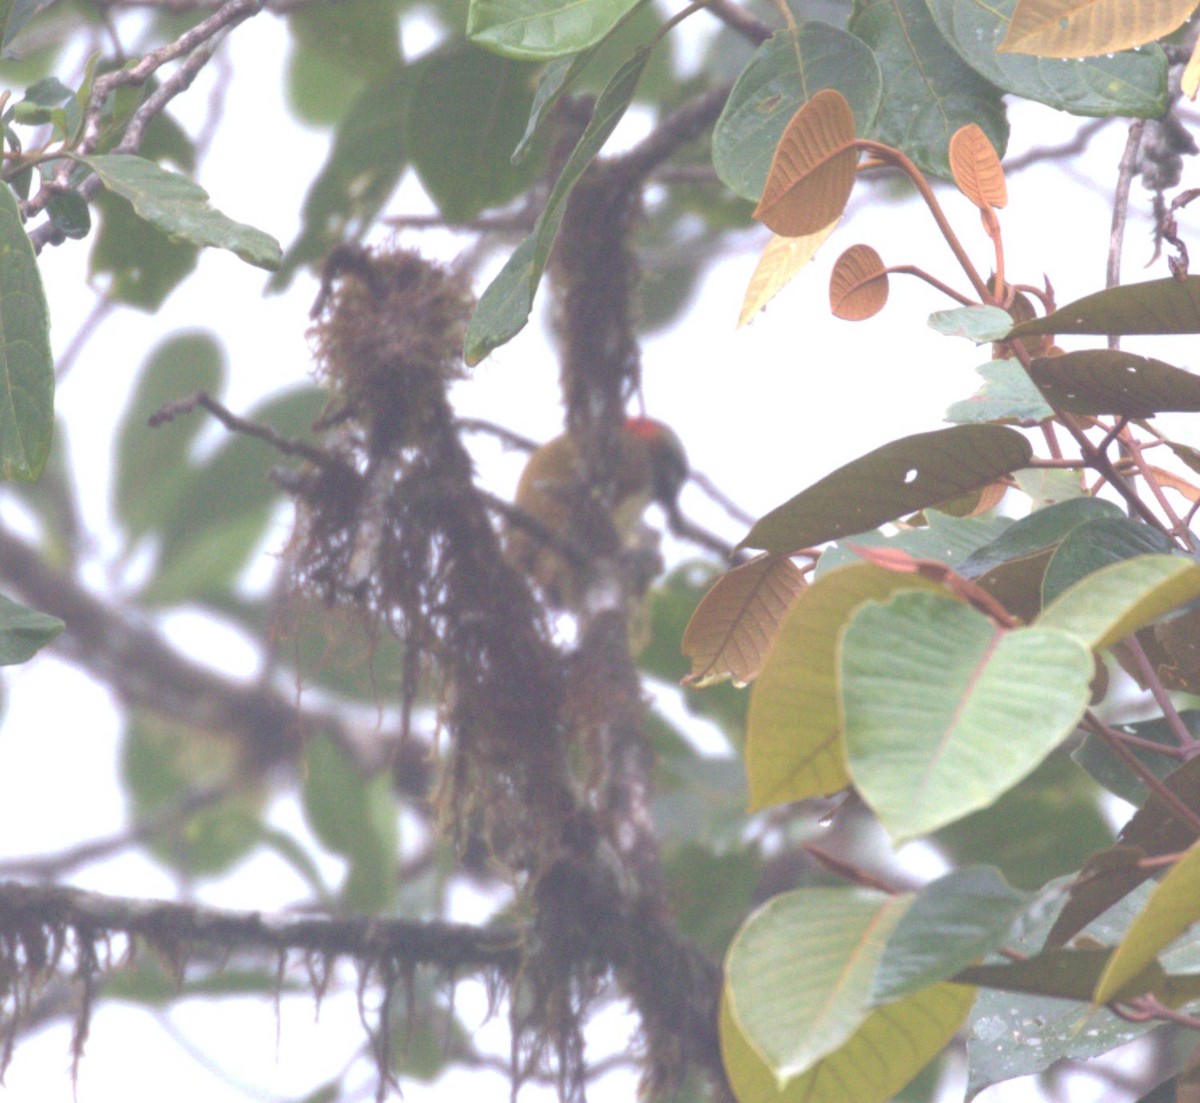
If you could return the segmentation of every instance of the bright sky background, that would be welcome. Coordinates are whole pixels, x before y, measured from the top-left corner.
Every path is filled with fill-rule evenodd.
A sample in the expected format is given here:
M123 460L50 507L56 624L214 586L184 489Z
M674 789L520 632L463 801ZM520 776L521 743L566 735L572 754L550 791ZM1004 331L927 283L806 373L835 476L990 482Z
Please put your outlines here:
M835 467L896 437L938 427L945 407L977 390L973 368L987 360L987 350L937 335L924 325L928 312L948 306L925 284L898 276L884 316L854 326L829 316L825 287L832 261L859 240L874 244L888 264L918 262L958 286L952 257L917 204L868 206L868 190L811 267L752 326L734 331L741 297L767 232L742 235L738 249L708 274L684 322L644 346L647 410L676 427L697 467L752 513L763 513ZM227 348L232 382L225 400L240 411L264 393L307 378L309 355L305 334L316 282L301 275L286 295L262 299L264 274L224 253L207 251L197 271L154 317L125 309L107 320L90 340L58 393L88 526L103 550L116 550L108 506L111 449L123 402L148 350L171 331L199 326L216 330ZM119 832L126 821L114 758L118 722L106 692L48 655L7 674L8 712L0 738L0 856L57 851L83 839ZM199 176L217 208L288 243L295 236L305 190L327 154L328 135L289 124L280 89L287 34L282 22L264 14L235 30L227 43L235 76L223 120ZM1048 272L1063 303L1103 286L1110 192L1126 134L1118 122L1106 129L1070 176L1053 167L1035 167L1011 180L1004 215L1009 279L1036 282ZM230 1074L266 1092L261 1098L299 1097L339 1070L361 1039L352 997L329 997L317 1025L308 998L285 999L276 1057L274 1012L260 1000L190 1003L169 1014L181 1034L195 1034ZM247 1098L202 1069L144 1010L106 1007L95 1017L78 1088L78 1101L213 1103ZM461 413L488 417L541 439L561 428L553 355L537 325L481 365L459 394ZM70 1103L69 1026L60 1025L22 1042L7 1076L5 1098L13 1103ZM57 351L65 349L94 304L86 285L87 244L69 243L42 256ZM202 900L237 908L272 909L304 894L303 885L272 859L258 859L200 890ZM118 894L174 897L177 887L162 869L134 853L82 870L72 883ZM171 633L206 660L241 676L253 672L252 650L180 613L169 619ZM1011 155L1068 139L1081 121L1021 103L1014 110ZM982 270L991 264L974 207L944 188L939 194ZM1165 264L1141 271L1150 249L1144 220L1133 219L1127 242L1127 280L1166 275ZM510 495L521 459L482 451L484 479ZM211 77L208 73L172 109L190 132L203 119ZM736 539L741 534L692 488L683 501L690 515ZM467 1089L482 1098L507 1099L507 1084L494 1075L483 1092L476 1079L438 1087L443 1100ZM449 259L454 239L442 233L412 235L406 242ZM410 175L393 209L409 213L431 209ZM298 835L305 829L293 801L280 801L275 821ZM1018 1082L982 1097L991 1101L1028 1099L1029 1086ZM96 591L119 600L116 580L92 577ZM1166 342L1130 347L1172 359ZM463 901L464 919L478 919L479 902ZM629 1099L633 1087L625 1077L611 1097ZM1187 366L1188 347L1176 341L1174 362ZM405 1089L408 1101L433 1097L420 1087ZM502 1051L504 1029L489 1026ZM1144 191L1135 184L1135 207L1143 207ZM409 33L405 49L421 48Z

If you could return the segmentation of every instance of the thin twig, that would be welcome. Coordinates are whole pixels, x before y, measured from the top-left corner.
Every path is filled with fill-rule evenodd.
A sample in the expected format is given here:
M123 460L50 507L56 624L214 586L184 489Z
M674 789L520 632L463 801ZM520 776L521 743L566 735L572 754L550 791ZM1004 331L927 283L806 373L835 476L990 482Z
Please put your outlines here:
M1138 167L1138 155L1140 150L1145 121L1139 118L1130 125L1126 144L1120 163L1114 198L1106 270L1106 287L1114 287L1120 283L1121 263L1131 184ZM1108 348L1119 349L1120 341L1119 335L1109 335Z

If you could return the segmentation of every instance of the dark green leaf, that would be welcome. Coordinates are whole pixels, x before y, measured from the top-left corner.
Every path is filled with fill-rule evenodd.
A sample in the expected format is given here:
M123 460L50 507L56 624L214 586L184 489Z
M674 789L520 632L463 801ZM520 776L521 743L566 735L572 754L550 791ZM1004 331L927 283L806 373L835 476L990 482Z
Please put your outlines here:
M67 238L81 239L87 236L91 228L90 212L87 203L75 192L52 196L47 206L47 212L55 228Z
M1119 507L1103 499L1089 498L1072 499L1043 508L1015 522L993 542L981 548L959 564L958 571L967 578L975 579L1004 564L1058 546L1071 530L1087 521L1122 516Z
M1033 360L1030 375L1049 402L1058 409L1073 413L1096 415L1121 415L1133 418L1145 418L1161 412L1200 412L1200 377L1160 361L1116 350L1097 349L1073 352Z
M1114 115L1157 117L1167 108L1167 58L1156 43L1112 55L1077 59L1045 58L1027 54L996 53L996 47L1006 34L1016 0L926 0L939 30L963 60L988 81L1007 92L1079 115L1106 117Z
M955 978L963 982L1003 991L1046 996L1088 1002L1112 952L1111 947L1078 949L1051 948L1027 960L967 967Z
M599 42L630 9L636 0L470 0L466 33L475 42L505 56L526 60L546 60L573 54Z
M946 979L1004 943L1013 923L1028 908L1030 897L1011 888L993 867L977 866L953 871L924 887L892 933L874 979L873 1000L877 1004L890 1002Z
M880 107L882 83L873 52L857 37L822 23L806 22L777 32L759 47L735 84L713 131L712 163L723 182L741 197L755 202L760 198L775 149L789 121L800 107L821 89L833 88L845 95L854 114L857 133L868 134Z
M280 261L280 248L275 239L259 230L233 221L209 205L207 192L188 178L163 168L153 161L131 154L93 155L79 158L95 171L107 189L129 201L138 215L174 239L200 246L214 246L230 250L248 263L268 269L278 268Z
M1149 791L1144 782L1113 752L1105 741L1094 734L1089 734L1083 743L1072 754L1072 758L1103 787L1129 803L1140 806L1148 799ZM1116 725L1117 731L1175 750L1180 743L1166 719L1160 717L1152 720ZM1179 759L1138 745L1128 745L1127 749L1161 781L1170 775L1179 765ZM1200 710L1184 710L1179 714L1184 724L1193 737L1200 737Z
M53 425L54 366L49 337L49 317L41 277L29 238L26 234L16 198L8 187L0 185L0 479L37 479L50 455Z
M892 534L880 530L848 536L824 552L819 561L815 577L820 577L833 568L860 559L853 547L882 547L903 550L918 558L935 560L948 565L956 564L983 546L992 543L1014 522L1004 517L954 517L929 507L924 512L926 526L902 529Z
M0 55L6 59L20 57L20 53L13 51L13 43L28 22L41 12L53 4L56 0L5 0L0 6Z
M405 131L406 150L424 186L449 222L467 222L482 210L502 204L523 191L541 172L541 158L528 158L514 166L510 155L520 140L532 103L532 66L498 56L469 43L458 42L422 60L409 100Z
M1183 280L1168 278L1114 287L1080 298L1049 315L1016 325L1007 336L1013 338L1049 334L1141 335L1195 333L1200 332L1200 276L1189 276Z
M953 404L947 411L946 420L958 424L1013 421L1043 421L1053 416L1054 412L1017 360L995 360L981 366L975 370L985 381L983 387L972 397Z
M468 364L474 365L518 333L527 322L536 290L562 219L566 200L577 181L611 135L631 102L642 72L650 56L650 48L643 48L635 53L618 71L598 99L588 124L556 182L533 233L523 241L483 294L469 324L465 342L464 356Z
M761 861L752 849L719 854L690 840L666 858L664 867L667 901L682 934L695 941L718 960L723 956L735 932L752 905L752 898L761 874Z
M925 0L856 0L848 29L872 47L883 76L883 98L873 137L903 150L923 171L949 177L948 143L955 131L971 122L981 127L1001 157L1007 144L1008 126L1000 92L961 60L936 27Z
M784 554L868 529L983 486L1027 463L1032 453L1029 443L1017 431L997 426L959 426L911 436L892 442L840 468L759 520L741 545Z
M11 665L25 662L60 633L65 624L57 618L25 607L0 594L0 665Z
M1067 533L1050 558L1042 584L1042 605L1047 605L1077 581L1111 564L1140 555L1153 554L1170 554L1176 550L1175 544L1167 535L1141 522L1120 516L1097 517L1077 526Z
M304 200L301 233L287 251L268 286L279 291L289 284L299 267L320 259L336 244L362 238L396 186L406 164L403 131L408 112L408 100L416 68L400 66L385 77L366 86L351 105L339 127L326 163L311 185Z
M223 351L209 332L199 331L172 336L152 351L139 376L137 386L121 420L117 435L114 480L114 511L131 537L137 537L166 520L179 506L179 495L189 475L188 454L191 444L205 423L193 414L153 428L146 421L166 401L182 398L200 390L219 395L226 375Z

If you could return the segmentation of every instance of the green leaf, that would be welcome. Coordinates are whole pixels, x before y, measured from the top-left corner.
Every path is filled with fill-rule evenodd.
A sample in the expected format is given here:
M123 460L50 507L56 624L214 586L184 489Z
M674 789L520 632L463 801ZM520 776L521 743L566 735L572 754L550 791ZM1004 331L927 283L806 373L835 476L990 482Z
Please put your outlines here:
M509 155L519 141L532 104L532 67L504 58L462 41L423 59L409 99L405 131L406 150L423 185L450 223L467 222L484 209L507 202L530 185L542 171L542 158L527 158L515 165Z
M1120 415L1132 418L1146 418L1162 412L1200 412L1200 377L1160 361L1116 350L1097 349L1065 353L1058 356L1034 359L1030 373L1038 388L1057 409L1072 413L1095 415Z
M1093 662L1088 648L1066 634L1040 629L1003 630L972 608L941 594L900 592L884 604L869 602L856 612L841 637L840 664L847 758L856 786L894 840L925 834L991 803L1031 771L1074 728L1087 705Z
M1094 651L1106 648L1173 609L1200 596L1200 564L1186 557L1165 555L1143 555L1118 562L1088 575L1063 593L1043 611L1037 622L1039 626L1071 635Z
M471 0L468 11L467 34L474 41L499 54L518 59L541 61L565 56L583 50L600 41L633 6L636 0L485 0Z
M222 348L207 330L173 335L154 349L139 373L136 387L118 426L114 478L114 510L130 537L138 537L165 520L178 506L178 499L189 472L188 451L205 422L194 414L154 428L147 424L149 417L167 401L182 398L200 390L219 395L227 373Z
M309 741L305 753L303 801L306 817L318 839L331 850L349 859L350 869L342 891L343 900L347 907L366 912L377 912L387 907L396 893L396 811L389 791L386 771L366 779L329 738L324 736Z
M918 575L900 574L861 561L828 572L801 593L786 613L764 667L752 686L745 751L751 811L756 811L772 805L836 792L850 784L842 741L843 727L837 681L837 648L840 633L854 611L871 599L883 599L901 590L938 590L937 584Z
M0 594L0 666L23 663L55 638L66 625L58 618L27 608Z
M1155 1021L1131 1022L1119 1018L1106 1008L1079 1002L982 990L971 1016L967 1043L969 1075L967 1098L972 1098L992 1084L1015 1077L1036 1074L1065 1058L1092 1059L1156 1027ZM1144 901L1148 887L1116 905L1088 927L1086 932L1101 943L1113 944ZM1033 913L1008 946L1027 955L1036 954L1041 948L1055 915L1053 907Z
M16 58L21 55L13 49L13 42L28 23L36 16L53 4L56 0L6 0L0 7L0 56L6 59Z
M874 974L890 933L911 902L911 895L894 896L866 888L809 888L778 895L751 915L733 941L726 962L726 990L731 1012L750 1045L769 1066L779 1088L848 1041L867 1016Z
M1104 788L1132 805L1141 806L1149 797L1149 788L1111 749L1106 742L1094 734L1089 734L1084 741L1072 754L1072 758ZM1178 749L1178 739L1164 717L1113 726L1119 731L1145 741L1162 745L1164 751ZM1163 780L1176 770L1179 764L1178 758L1137 745L1131 745L1127 748L1158 780ZM1200 710L1183 710L1178 714L1192 737L1200 737Z
M268 286L273 290L283 290L301 266L322 259L335 244L362 239L393 192L407 163L403 133L408 113L408 100L418 67L400 65L384 77L367 84L348 109L337 130L328 158L309 188L302 207L302 231L288 249Z
M122 303L150 312L156 312L169 295L196 266L199 251L196 247L171 240L167 235L139 218L128 203L112 194L102 193L93 202L101 217L100 226L89 261L91 277L111 276L106 282L106 295Z
M838 469L766 515L755 524L741 545L783 554L871 528L986 485L1026 464L1033 453L1030 444L1020 433L1004 427L983 425L954 427L910 436L890 443Z
M1013 923L1029 907L1031 895L1013 890L994 868L984 866L955 870L923 887L891 935L875 977L872 1000L877 1004L895 1001L948 978L1004 943Z
M500 272L484 292L470 321L465 341L464 357L469 365L476 364L523 329L531 311L534 296L563 216L566 200L574 186L608 139L631 102L639 79L651 54L648 47L639 50L618 70L597 101L589 122L557 180L533 232L521 243Z
M760 46L735 83L712 133L712 163L722 181L737 194L754 202L760 198L775 150L787 125L798 109L820 90L833 87L845 96L854 114L857 133L869 133L881 103L882 81L872 50L852 34L820 22L805 22L779 31Z
M1118 518L1122 515L1119 507L1102 498L1075 498L1048 506L1016 521L994 541L982 547L958 565L958 572L971 579L978 579L1000 566L1058 546L1073 529L1090 520L1102 518Z
M56 230L68 238L76 240L85 238L91 230L90 208L78 193L71 192L53 196L47 205L46 210Z
M1107 1003L1122 993L1162 951L1200 917L1200 845L1193 845L1187 853L1171 867L1164 878L1156 885L1144 907L1134 918L1109 961L1094 990L1093 1002L1097 1004Z
M1013 478L1021 491L1031 499L1031 509L1036 512L1050 505L1054 505L1087 495L1080 472L1053 468L1026 468L1013 473Z
M1003 91L1078 115L1104 117L1115 115L1157 118L1167 106L1167 58L1156 43L1112 55L1068 60L995 51L1007 32L1015 0L925 0L940 31L961 58L979 74Z
M928 323L934 330L945 335L964 337L978 344L997 341L1004 337L1012 327L1012 316L997 306L973 305L934 312L929 316Z
M131 154L93 155L76 158L92 168L106 188L130 202L138 215L173 238L199 246L214 246L230 250L247 263L269 269L278 268L281 257L280 247L275 239L259 230L233 221L209 205L207 192L188 178L163 168L153 161Z
M924 0L856 0L848 29L872 47L883 75L883 98L873 137L903 150L922 170L949 178L948 147L951 136L962 126L973 123L981 127L998 153L1003 156L1009 134L1001 93L961 60L939 31Z
M780 1087L768 1064L751 1046L731 1009L727 993L721 1002L720 1035L724 1065L739 1103L885 1103L911 1081L927 1063L947 1046L966 1017L975 998L975 989L953 983L923 990L899 1002L871 1011L848 1041L801 1076Z
M1047 996L1078 1001L1088 1001L1112 953L1109 947L1074 949L1052 947L1024 960L965 967L958 975L963 982L1008 992Z
M853 549L878 547L902 550L918 558L929 559L948 565L955 565L982 547L995 540L1014 523L1007 517L957 517L928 507L923 512L926 527L904 528L889 534L882 529L846 537L821 555L815 575L818 579L833 568L862 560Z
M762 863L754 849L743 849L719 854L693 841L687 841L664 862L664 877L668 905L681 933L718 958L724 955L733 935L752 905L762 871Z
M1015 360L995 360L976 368L977 373L985 380L983 387L972 397L953 404L947 411L946 420L957 424L1010 421L1043 421L1053 416L1054 412L1022 366Z
M1007 336L1015 338L1046 334L1150 335L1155 334L1183 334L1200 332L1200 276L1189 276L1182 280L1168 278L1106 289L1075 301L1046 316L1019 324Z
M49 337L49 317L40 273L29 238L24 229L17 200L8 186L0 186L0 479L37 479L49 458L53 426L54 366Z
M1052 878L1075 873L1089 855L1112 844L1113 834L1106 818L1100 813L1098 787L1064 753L1054 752L1037 769L991 805L939 830L931 841L955 864L985 863L998 867L1009 882L1021 889L1038 889Z
M1107 566L1139 555L1154 554L1171 554L1175 549L1173 541L1162 532L1143 523L1122 516L1096 518L1075 527L1067 534L1051 556L1042 583L1042 604L1048 604L1079 580Z

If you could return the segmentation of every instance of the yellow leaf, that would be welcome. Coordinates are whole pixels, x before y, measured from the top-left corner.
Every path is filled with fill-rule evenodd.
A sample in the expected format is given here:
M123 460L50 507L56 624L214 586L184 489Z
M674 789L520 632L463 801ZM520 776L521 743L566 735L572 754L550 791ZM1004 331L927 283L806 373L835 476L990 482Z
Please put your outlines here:
M753 688L748 717L745 756L751 811L776 804L833 793L849 785L840 712L836 647L841 632L855 610L868 600L882 600L899 590L939 590L937 583L917 575L899 574L861 561L831 570L802 592L785 614L774 643Z
M1001 52L1024 53L1047 57L1086 57L1109 53L1155 41L1179 27L1197 7L1197 0L1018 0L1005 38L998 48Z
M692 660L692 670L683 683L696 688L715 684L730 678L744 686L758 675L781 621L792 601L805 585L802 573L789 558L764 555L756 558L721 575L696 608L683 634L681 645L683 654Z
M1194 101L1200 88L1200 40L1198 40L1189 59L1181 78L1181 90L1188 98Z
M835 263L830 282L829 294L831 309L835 316L850 321L864 320L879 312L886 303L889 291L887 271L878 253L870 245L858 244L844 251Z
M731 1010L727 994L722 998L720 1014L720 1032L722 1055L733 1092L739 1103L883 1103L906 1085L934 1057L947 1046L967 1016L976 996L976 988L947 983L921 990L897 1002L874 1010L844 1045L780 1088L768 1065L748 1043Z
M984 132L978 125L972 123L958 129L950 139L948 156L950 169L956 184L965 196L981 210L1004 207L1007 201L1006 182L998 155Z
M747 287L738 321L739 328L747 323L812 259L819 248L830 235L838 222L836 218L814 233L795 237L773 236L763 252Z
M858 155L855 145L855 126L853 114L845 97L833 89L823 89L801 106L788 124L776 148L760 202L753 215L781 236L797 237L815 233L840 218L854 184Z

